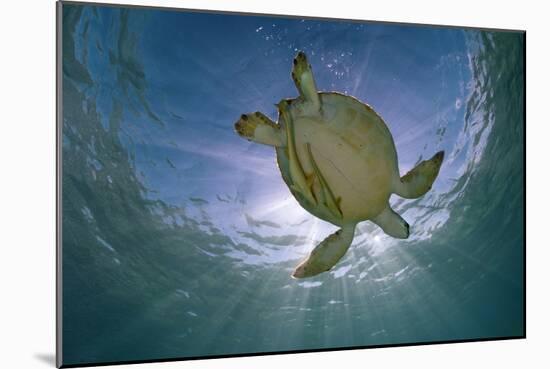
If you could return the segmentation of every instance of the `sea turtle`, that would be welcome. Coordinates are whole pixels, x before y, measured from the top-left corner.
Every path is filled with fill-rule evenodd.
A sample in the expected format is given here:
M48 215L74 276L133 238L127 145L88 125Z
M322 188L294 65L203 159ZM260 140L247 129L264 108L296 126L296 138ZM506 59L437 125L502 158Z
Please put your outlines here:
M278 165L283 179L300 205L313 215L341 228L323 240L296 268L292 274L294 278L310 277L329 270L341 259L351 245L357 223L366 220L374 222L387 234L396 238L404 239L409 237L409 224L391 208L388 201L392 192L404 198L416 198L422 196L431 188L443 161L444 152L440 151L428 160L423 161L401 178L399 174L397 155L392 136L384 121L372 108L353 97L336 92L318 92L310 66L304 53L300 51L293 60L292 77L300 95L293 99L283 99L277 105L279 116L278 125L260 112L243 114L235 125L237 133L248 140L275 147Z

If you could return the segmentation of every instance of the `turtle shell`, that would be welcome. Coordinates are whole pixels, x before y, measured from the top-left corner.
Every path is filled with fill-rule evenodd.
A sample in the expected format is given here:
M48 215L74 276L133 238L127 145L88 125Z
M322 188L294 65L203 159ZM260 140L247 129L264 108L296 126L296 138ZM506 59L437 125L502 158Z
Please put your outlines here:
M331 216L306 200L302 195L291 188L292 182L289 169L289 155L286 147L276 148L277 160L282 177L301 206L319 218L339 226L349 222L357 222L373 218L385 208L392 190L393 181L399 178L396 149L390 132L382 118L369 106L350 96L331 92L320 94L322 113L311 112L300 99L291 100L289 109L293 120L294 133L297 155L306 176L311 176L316 165L334 196L342 213L341 217ZM312 187L314 195L317 199L321 198L323 189L321 181L313 176ZM286 130L286 125L283 118L279 116L279 124ZM307 151L310 146L311 154Z

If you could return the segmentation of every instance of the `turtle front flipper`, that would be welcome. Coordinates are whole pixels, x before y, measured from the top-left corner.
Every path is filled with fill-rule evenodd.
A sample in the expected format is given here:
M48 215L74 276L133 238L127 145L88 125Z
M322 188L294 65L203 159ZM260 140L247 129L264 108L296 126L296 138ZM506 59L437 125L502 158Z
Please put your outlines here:
M292 275L293 278L302 278L311 277L330 270L345 254L349 248L353 240L356 224L344 224L342 228L330 235L313 249L306 259L301 262L295 269Z
M312 205L317 205L317 201L313 195L311 183L311 177L306 176L297 154L296 150L296 146L293 120L288 108L289 101L283 99L277 106L281 117L284 121L285 125L286 139L286 143L288 151L289 163L289 171L292 184L289 185L292 190L299 193Z
M312 70L307 60L305 53L300 51L293 60L292 78L299 92L302 99L307 102L310 102L315 110L320 110L321 104L317 88L313 76Z
M282 129L265 115L259 112L254 112L256 113L243 114L235 125L235 129L240 136L252 141L259 143L277 147L284 147L286 140L285 135Z
M399 179L394 184L393 192L398 195L405 198L417 198L425 194L430 189L438 174L444 158L444 151L440 151L434 155L431 159L420 162L419 164L405 175Z
M311 144L307 143L306 145L311 164L313 168L315 176L316 176L320 184L321 189L321 193L319 201L319 205L324 205L332 215L334 217L337 219L343 219L343 214L339 206L341 198L336 198L321 172L318 167L311 150Z
M409 228L409 224L398 214L391 208L389 203L384 210L374 218L370 220L379 226L386 234L395 238L405 239L408 238L410 233Z

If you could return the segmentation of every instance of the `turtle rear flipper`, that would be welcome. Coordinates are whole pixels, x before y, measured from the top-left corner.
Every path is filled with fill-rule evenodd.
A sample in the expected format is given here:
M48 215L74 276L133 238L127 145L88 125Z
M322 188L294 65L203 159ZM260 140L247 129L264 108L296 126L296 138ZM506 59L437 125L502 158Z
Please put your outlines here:
M293 60L292 78L300 94L300 97L306 102L311 103L315 111L319 111L321 108L321 104L317 88L313 76L312 70L307 60L306 54L300 51Z
M281 147L285 145L286 139L283 130L275 123L266 116L258 111L254 113L246 114L242 114L239 120L235 125L235 129L239 135L251 141L276 147Z
M431 159L420 162L418 165L394 183L393 193L405 198L417 198L423 195L428 191L429 191L438 174L444 158L444 151L440 151L434 155Z

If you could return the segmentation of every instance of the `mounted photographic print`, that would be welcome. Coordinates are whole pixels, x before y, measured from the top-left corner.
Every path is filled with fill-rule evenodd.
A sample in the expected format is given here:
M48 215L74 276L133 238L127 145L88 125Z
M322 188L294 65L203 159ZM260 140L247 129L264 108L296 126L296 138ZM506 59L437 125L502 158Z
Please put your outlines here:
M58 15L58 365L63 367L303 352L525 337L525 32L351 20L69 2L59 2Z

